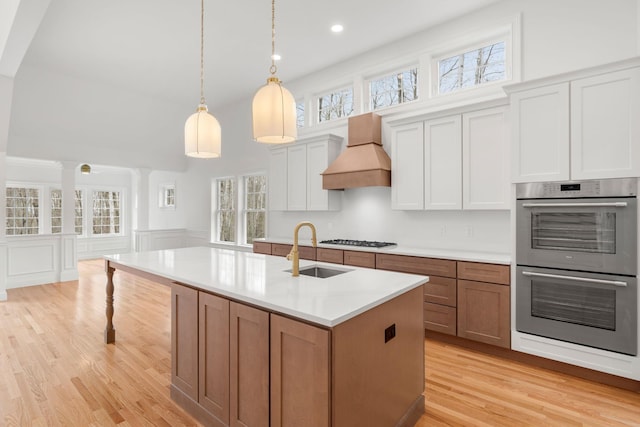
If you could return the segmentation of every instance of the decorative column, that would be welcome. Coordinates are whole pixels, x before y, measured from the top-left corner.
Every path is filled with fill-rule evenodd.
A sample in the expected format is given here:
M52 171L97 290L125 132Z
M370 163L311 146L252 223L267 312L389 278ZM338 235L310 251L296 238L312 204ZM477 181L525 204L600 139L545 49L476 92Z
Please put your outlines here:
M60 235L60 281L64 281L77 280L79 276L77 265L77 236L75 230L75 176L78 164L77 162L69 161L62 161L61 183L62 189L62 231Z
M7 295L6 288L7 284L8 270L6 231L6 171L7 167L6 160L6 155L8 143L9 125L13 91L14 79L0 75L0 301L7 300Z
M140 168L136 170L135 194L134 213L136 217L134 226L135 244L134 249L138 252L148 250L148 239L149 219L149 177L152 170L147 168Z

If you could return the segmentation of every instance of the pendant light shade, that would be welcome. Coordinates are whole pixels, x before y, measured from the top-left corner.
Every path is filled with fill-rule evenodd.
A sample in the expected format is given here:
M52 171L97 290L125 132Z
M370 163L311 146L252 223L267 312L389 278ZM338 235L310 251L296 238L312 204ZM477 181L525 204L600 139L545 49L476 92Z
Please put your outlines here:
M201 158L215 158L220 157L221 151L221 128L217 119L212 115L208 113L206 105L201 104L195 113L188 118L185 124L185 153L187 156Z
M285 88L282 85L278 78L274 76L267 79L267 84L258 90L254 97L252 106L253 122L253 136L256 141L263 143L268 143L273 144L293 142L297 136L296 113L296 106L295 101L291 93Z
M297 118L295 101L291 93L283 87L281 82L275 75L277 68L275 64L275 23L275 0L272 0L272 50L270 71L271 75L267 80L267 84L258 90L254 97L252 105L253 138L258 142L272 144L287 143L295 141L297 134Z
M184 130L185 134L185 155L198 158L216 158L221 156L221 128L219 122L213 115L209 114L205 101L204 94L204 0L201 0L200 62L200 103L195 113L190 116L186 121Z

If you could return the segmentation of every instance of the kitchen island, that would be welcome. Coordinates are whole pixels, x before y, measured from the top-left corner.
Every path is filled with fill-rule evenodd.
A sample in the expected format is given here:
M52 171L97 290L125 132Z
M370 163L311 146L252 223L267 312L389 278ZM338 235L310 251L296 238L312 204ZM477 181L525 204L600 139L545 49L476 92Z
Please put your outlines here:
M424 411L423 287L429 277L305 261L300 262L301 273L309 266L329 267L336 275L326 278L290 275L291 264L283 258L245 252L199 247L106 256L107 296L105 343L115 343L115 329L113 325L114 272L120 269L172 287L172 398L205 425L290 426L412 426Z

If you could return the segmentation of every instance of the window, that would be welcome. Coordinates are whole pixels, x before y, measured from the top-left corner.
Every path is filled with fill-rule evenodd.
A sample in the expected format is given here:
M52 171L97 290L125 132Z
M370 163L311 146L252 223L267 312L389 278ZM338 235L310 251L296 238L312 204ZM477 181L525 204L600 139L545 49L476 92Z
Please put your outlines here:
M217 193L217 240L223 242L235 242L236 230L236 218L235 203L236 197L235 182L233 178L216 179Z
M39 214L40 196L39 189L35 188L15 187L6 187L6 235L16 235L39 234Z
M443 94L488 83L507 79L505 52L505 41L499 41L491 44L486 44L481 47L443 58L437 61L438 76L438 93Z
M50 189L51 209L51 233L53 234L62 233L62 190L58 189Z
M175 208L175 184L164 184L160 186L159 199L159 206L162 208Z
M245 226L246 244L252 244L255 238L264 238L266 226L266 175L251 175L244 178L245 186L244 222Z
M92 235L105 235L120 234L120 192L116 191L93 191L93 205L92 216L93 220Z
M418 71L417 67L395 73L376 79L369 80L370 110L374 110L415 100L418 98L418 89L417 85Z
M302 102L296 102L296 124L298 128L300 128L304 127L305 121L305 108L304 101L300 101Z
M83 234L83 190L75 190L75 233L81 235Z
M320 123L348 116L352 114L354 109L353 102L353 87L348 88L322 95L318 97L318 122Z

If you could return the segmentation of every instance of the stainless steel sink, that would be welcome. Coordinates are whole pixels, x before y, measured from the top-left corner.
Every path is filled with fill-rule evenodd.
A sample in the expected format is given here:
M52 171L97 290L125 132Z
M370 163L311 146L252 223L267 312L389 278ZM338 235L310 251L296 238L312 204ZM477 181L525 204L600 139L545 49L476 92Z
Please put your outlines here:
M319 266L310 266L308 267L304 267L299 270L300 275L304 275L319 278L327 278L341 274L345 273L352 270L348 269L344 270L339 269L335 269ZM291 269L288 269L287 272L291 272Z

